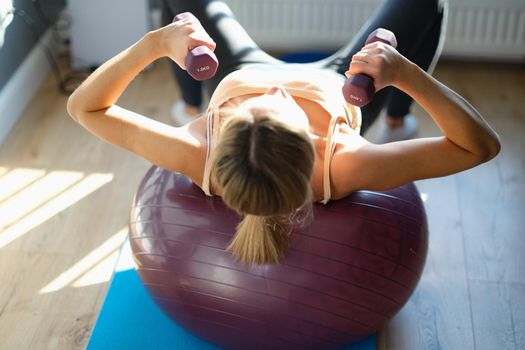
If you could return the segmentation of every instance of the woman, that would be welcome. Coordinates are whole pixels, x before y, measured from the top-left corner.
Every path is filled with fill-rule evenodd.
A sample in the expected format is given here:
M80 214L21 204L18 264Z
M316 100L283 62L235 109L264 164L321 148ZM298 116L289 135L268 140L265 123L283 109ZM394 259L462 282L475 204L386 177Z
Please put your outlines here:
M359 189L385 190L415 180L448 175L476 166L496 156L500 148L498 136L468 102L425 72L433 63L437 49L444 9L434 0L387 0L354 41L332 56L315 64L297 65L282 63L261 51L233 18L228 8L219 1L181 1L181 11L191 11L203 24L183 20L148 33L136 43L101 66L73 93L68 102L68 111L76 121L96 135L113 144L129 150L159 166L186 175L206 193L220 195L226 204L244 216L228 249L243 263L278 263L285 250L295 214L315 202L342 198ZM204 44L216 52L220 63L219 72L205 84L212 95L207 113L184 127L172 127L120 107L114 104L131 80L146 66L160 57L169 57L182 68L188 49ZM395 88L407 94L426 110L443 133L441 137L416 139L379 145L371 144L360 135L372 122L385 103L388 89ZM360 109L346 104L340 90L346 76L362 73L372 76L377 93L372 103ZM374 43L362 47L368 34L379 26L395 32L399 45L397 49L381 43Z

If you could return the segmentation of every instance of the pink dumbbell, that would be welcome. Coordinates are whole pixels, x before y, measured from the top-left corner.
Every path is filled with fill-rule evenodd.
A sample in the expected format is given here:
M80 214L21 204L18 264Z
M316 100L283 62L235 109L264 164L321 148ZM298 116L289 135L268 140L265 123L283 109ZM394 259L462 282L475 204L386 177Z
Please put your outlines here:
M218 60L215 54L206 46L198 46L189 51L185 59L186 70L190 76L197 80L205 80L214 76L218 67ZM196 17L188 11L175 16L172 22L175 22L184 19L189 19L193 21L198 21Z
M364 106L372 100L375 93L373 79L365 74L356 74L347 79L342 89L344 98L347 102L360 107ZM397 46L397 41L394 34L390 31L382 28L379 28L372 32L368 37L365 43L365 45L378 41L380 41L390 45L396 48Z

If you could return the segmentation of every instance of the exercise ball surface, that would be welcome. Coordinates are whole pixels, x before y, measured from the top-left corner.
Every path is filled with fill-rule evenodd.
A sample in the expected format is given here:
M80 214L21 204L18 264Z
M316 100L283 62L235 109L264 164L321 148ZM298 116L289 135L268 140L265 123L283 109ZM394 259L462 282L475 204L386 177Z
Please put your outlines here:
M130 219L130 241L138 274L155 303L173 320L191 333L225 349L323 349L338 349L376 332L402 308L414 290L422 272L427 252L428 236L425 210L415 184L408 184L393 190L384 192L358 191L344 199L314 206L314 220L310 225L294 230L290 237L290 246L279 265L246 266L237 262L225 248L231 240L240 217L224 205L219 197L208 197L186 177L154 166L147 172L135 196Z

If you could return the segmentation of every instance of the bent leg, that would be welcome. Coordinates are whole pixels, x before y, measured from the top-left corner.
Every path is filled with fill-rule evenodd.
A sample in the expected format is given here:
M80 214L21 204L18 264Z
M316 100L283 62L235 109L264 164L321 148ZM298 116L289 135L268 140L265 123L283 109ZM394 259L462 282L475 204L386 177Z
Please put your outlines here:
M341 49L329 57L313 64L319 67L331 69L343 75L348 69L352 56L363 48L369 34L377 28L384 28L392 31L396 36L398 43L397 51L415 63L416 58L421 56L421 63L425 55L421 55L420 50L425 50L433 55L436 51L439 41L439 36L429 35L436 28L441 28L444 10L439 0L386 0L376 11L370 20L366 22L354 39ZM362 131L363 135L368 128L375 120L388 101L394 101L389 98L394 88L390 87L377 92L372 102L362 108L363 120ZM408 110L413 100L404 98L398 105L393 106L393 111L397 113L401 110ZM432 59L430 58L428 65Z
M438 49L439 44L442 31L441 21L435 21L434 25L429 29L421 43L406 57L424 70L430 73L429 70L433 70L432 64L440 53ZM392 118L401 118L410 112L409 111L412 100L408 95L398 89L392 88L387 106L387 115Z
M194 79L184 70L179 67L174 61L170 61L170 65L181 92L182 99L186 105L199 108L202 104L202 86L201 82ZM164 26L170 24L177 13L173 12L167 1L162 1L162 25Z
M363 134L372 124L378 116L382 109L386 106L387 116L392 119L402 121L403 118L408 115L413 101L410 96L398 89L390 86L382 90L379 100L375 98L370 104L362 109L363 113L363 121L364 129ZM441 40L445 38L441 37L442 29L443 12L428 30L420 36L417 45L414 45L411 51L405 55L408 59L426 71L433 69L432 65L440 55L438 48Z

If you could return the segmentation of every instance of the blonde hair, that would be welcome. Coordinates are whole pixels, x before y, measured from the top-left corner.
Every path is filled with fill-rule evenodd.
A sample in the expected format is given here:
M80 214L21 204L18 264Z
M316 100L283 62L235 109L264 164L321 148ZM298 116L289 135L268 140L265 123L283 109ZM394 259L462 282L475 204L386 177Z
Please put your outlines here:
M258 109L241 109L237 110L221 111L221 114L230 114L222 127L212 161L212 176L215 183L220 189L223 201L245 218L237 226L235 235L227 248L237 260L245 264L273 264L278 263L288 246L288 241L292 226L298 217L302 217L304 221L311 217L311 203L312 199L311 180L315 158L314 147L306 131L284 123Z

